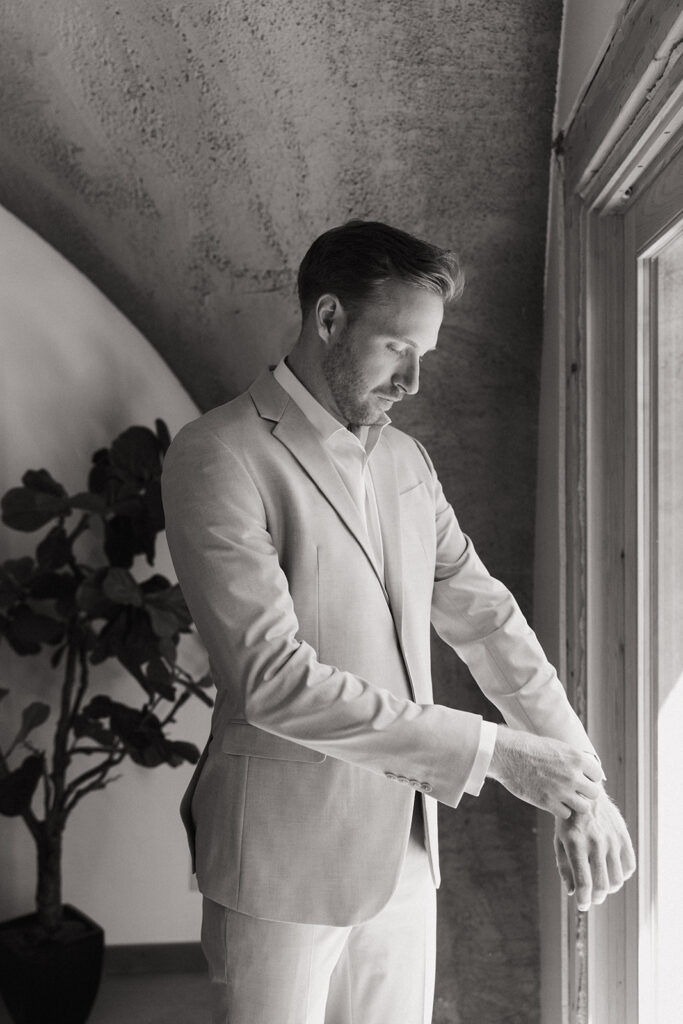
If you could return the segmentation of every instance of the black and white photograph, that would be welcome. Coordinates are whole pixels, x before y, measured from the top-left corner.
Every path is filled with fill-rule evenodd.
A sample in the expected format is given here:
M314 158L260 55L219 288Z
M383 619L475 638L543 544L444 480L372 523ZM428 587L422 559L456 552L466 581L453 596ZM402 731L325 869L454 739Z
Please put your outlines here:
M680 967L683 735L683 0L0 0L0 1024L681 1024L683 977Z

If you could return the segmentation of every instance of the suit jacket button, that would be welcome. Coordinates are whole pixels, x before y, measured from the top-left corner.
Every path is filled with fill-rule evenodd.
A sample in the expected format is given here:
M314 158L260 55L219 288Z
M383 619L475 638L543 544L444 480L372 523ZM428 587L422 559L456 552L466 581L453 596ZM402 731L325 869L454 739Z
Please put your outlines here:
M396 774L388 771L385 771L385 777L389 780L393 781L397 781L397 777Z
M423 793L427 794L431 792L432 790L432 786L428 783L421 783L419 788Z
M397 781L401 782L402 783L408 783L409 781L407 777L400 775L397 777Z

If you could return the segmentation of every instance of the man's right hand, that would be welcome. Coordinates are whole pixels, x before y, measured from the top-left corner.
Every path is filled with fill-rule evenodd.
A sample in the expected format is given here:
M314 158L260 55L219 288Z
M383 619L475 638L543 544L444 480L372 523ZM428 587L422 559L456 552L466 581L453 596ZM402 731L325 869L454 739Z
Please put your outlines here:
M599 784L603 776L600 764L592 754L581 751L562 741L540 736L499 725L497 729L497 739L487 775L499 782L515 796L562 819L568 819L573 812L587 812L603 789Z

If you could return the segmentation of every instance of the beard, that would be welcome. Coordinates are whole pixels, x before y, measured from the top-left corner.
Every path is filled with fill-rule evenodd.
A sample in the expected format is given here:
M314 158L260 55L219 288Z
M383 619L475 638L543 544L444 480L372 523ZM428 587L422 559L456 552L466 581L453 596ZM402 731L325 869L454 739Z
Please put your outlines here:
M378 400L373 400L372 392L368 390L362 370L356 357L352 339L347 337L326 351L322 364L322 370L328 387L338 409L347 424L358 426L365 425L372 425L384 420L385 413Z

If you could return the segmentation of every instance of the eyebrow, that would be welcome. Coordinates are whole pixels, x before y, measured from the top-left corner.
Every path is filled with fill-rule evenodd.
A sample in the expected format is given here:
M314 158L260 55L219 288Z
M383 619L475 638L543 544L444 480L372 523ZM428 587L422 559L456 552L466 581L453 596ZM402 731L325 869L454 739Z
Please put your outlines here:
M416 350L419 346L413 340L407 337L403 336L397 336L396 340L407 344ZM435 351L436 346L432 346L424 350L424 354Z

